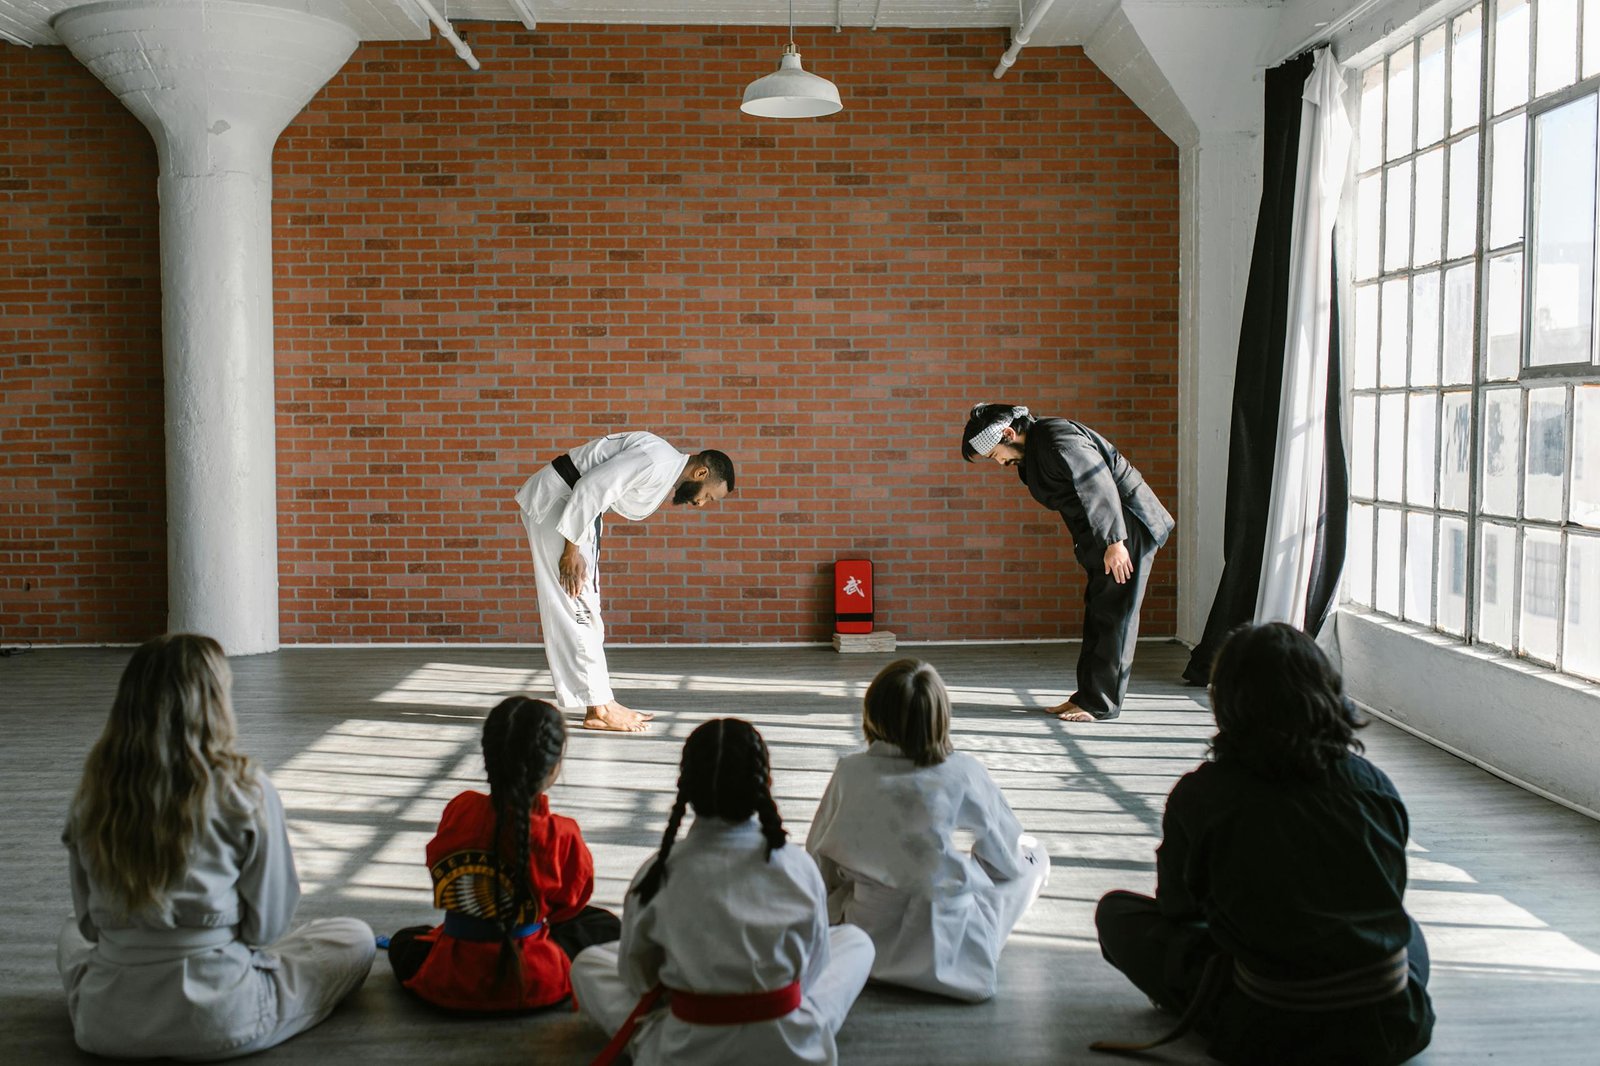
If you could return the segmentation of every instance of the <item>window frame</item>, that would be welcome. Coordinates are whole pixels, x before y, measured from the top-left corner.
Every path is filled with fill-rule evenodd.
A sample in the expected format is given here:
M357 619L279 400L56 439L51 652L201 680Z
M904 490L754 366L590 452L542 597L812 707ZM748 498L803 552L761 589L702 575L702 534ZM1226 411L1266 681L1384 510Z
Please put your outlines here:
M1378 43L1373 60L1350 71L1349 85L1361 113L1372 106L1363 91L1376 68L1378 144L1372 165L1362 171L1359 141L1353 154L1354 181L1339 224L1351 227L1355 249L1341 283L1357 311L1366 302L1375 326L1350 313L1346 339L1353 357L1346 369L1348 461L1355 457L1355 410L1370 403L1370 483L1358 487L1352 461L1349 504L1367 512L1366 588L1343 587L1340 601L1418 624L1464 644L1480 643L1578 677L1565 667L1572 536L1598 536L1600 529L1575 521L1572 511L1578 447L1576 419L1579 389L1600 384L1600 124L1597 120L1588 360L1531 366L1535 263L1533 257L1537 157L1534 147L1542 115L1592 96L1600 117L1600 63L1585 54L1585 18L1600 18L1600 0L1576 0L1571 83L1538 96L1539 19L1546 0L1527 0L1526 98L1497 114L1493 112L1499 24L1503 0L1477 0L1453 5L1405 37ZM1562 388L1560 512L1556 519L1527 517L1535 392ZM1509 457L1517 484L1513 514L1492 514L1484 509L1487 406L1491 393L1517 390L1516 446ZM1519 331L1514 378L1489 377L1490 268L1496 259L1520 254ZM1521 232L1516 240L1491 249L1495 132L1501 122L1522 121ZM1556 538L1558 568L1554 580L1554 652L1550 659L1527 652L1524 593L1530 564L1530 530L1536 539ZM1472 354L1467 382L1447 381L1448 275L1471 262ZM1486 604L1482 601L1484 536L1488 524L1510 533L1509 573L1498 573L1496 608L1509 594L1510 628L1505 647L1482 636ZM1450 243L1452 190L1459 143L1477 137L1474 248L1452 259ZM1420 159L1435 150L1441 154L1438 199L1438 255L1427 263L1417 263ZM1437 138L1420 145L1423 96L1423 41L1442 31L1443 113ZM1465 496L1459 510L1445 505L1445 475L1451 426L1445 415L1464 393L1468 415ZM1456 90L1459 20L1476 15L1478 27L1476 115L1461 127ZM1432 399L1432 497L1411 501L1412 415ZM1416 381L1418 278L1437 278L1432 371ZM1409 71L1409 145L1391 156L1393 64L1401 56ZM1405 295L1403 373L1396 375L1384 338L1395 330L1386 319L1385 287L1402 281ZM1410 177L1405 254L1391 255L1390 181L1396 170ZM1427 611L1413 611L1412 524L1429 529ZM1374 252L1363 247L1359 184L1375 178ZM1384 468L1395 463L1401 468L1396 499L1385 499ZM1441 628L1447 595L1465 602L1449 607L1449 625L1461 614L1462 633ZM1463 553L1462 595L1453 591L1455 546ZM1390 510L1399 536L1392 541L1381 536ZM1375 260L1374 273L1361 278L1363 254ZM1371 358L1371 380L1358 384L1357 375ZM1374 350L1362 352L1361 336L1370 337ZM1389 425L1397 411L1401 424L1397 435ZM1383 588L1385 569L1397 587ZM1463 540L1446 542L1458 527ZM1398 561L1386 561L1385 543Z

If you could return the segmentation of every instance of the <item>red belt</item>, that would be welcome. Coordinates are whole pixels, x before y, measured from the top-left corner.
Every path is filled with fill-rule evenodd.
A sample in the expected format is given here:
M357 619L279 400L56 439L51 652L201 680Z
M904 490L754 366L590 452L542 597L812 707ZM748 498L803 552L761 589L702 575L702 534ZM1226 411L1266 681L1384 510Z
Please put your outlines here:
M626 1020L590 1066L609 1066L622 1052L630 1040L643 1016L658 1006L663 995L670 991L669 1009L676 1018L692 1024L709 1025L729 1025L761 1022L785 1017L801 1006L803 995L799 981L776 990L756 993L714 995L667 989L659 985L644 994Z

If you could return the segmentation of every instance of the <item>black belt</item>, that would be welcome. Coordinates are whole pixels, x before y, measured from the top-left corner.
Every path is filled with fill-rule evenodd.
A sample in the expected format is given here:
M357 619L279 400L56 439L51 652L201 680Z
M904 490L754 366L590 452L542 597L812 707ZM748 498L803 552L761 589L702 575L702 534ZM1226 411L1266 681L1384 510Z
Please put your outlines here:
M550 464L556 471L570 489L574 489L582 476L569 454L563 453L552 460ZM595 562L591 577L594 587L598 591L598 563L603 514L603 512L596 515L594 523L595 537Z
M550 465L554 468L570 489L575 487L581 475L575 464L567 453L563 453L552 460Z

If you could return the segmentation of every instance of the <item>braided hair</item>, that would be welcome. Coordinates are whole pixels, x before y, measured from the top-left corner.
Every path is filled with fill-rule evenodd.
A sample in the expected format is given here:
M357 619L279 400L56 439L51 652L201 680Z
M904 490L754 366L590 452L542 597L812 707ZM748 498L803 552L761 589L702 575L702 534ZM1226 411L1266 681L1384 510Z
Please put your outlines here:
M492 848L496 865L509 884L510 898L497 897L494 918L501 930L502 942L499 963L502 977L514 976L520 987L523 976L513 933L530 909L536 909L538 898L531 872L530 818L533 804L550 774L560 762L567 739L561 713L548 702L519 695L508 697L493 708L485 722L482 745L495 822Z
M767 746L754 726L742 719L724 718L707 721L695 729L684 744L676 797L657 857L636 890L642 904L648 904L666 879L668 859L687 807L692 805L698 817L716 817L737 825L757 815L766 844L765 856L769 862L773 852L784 845L787 836L770 788L770 764Z

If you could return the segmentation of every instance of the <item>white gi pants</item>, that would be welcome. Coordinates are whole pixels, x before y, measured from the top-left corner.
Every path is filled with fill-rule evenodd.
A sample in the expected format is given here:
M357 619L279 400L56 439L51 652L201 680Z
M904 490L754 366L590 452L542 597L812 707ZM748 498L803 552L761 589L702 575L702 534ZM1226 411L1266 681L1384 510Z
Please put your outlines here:
M589 571L585 587L577 598L568 595L561 585L559 563L567 542L557 527L562 516L560 508L552 508L542 521L535 521L525 511L522 518L529 537L546 656L552 676L557 706L566 711L607 704L614 699L604 649L604 628L598 584L598 531L581 549Z
M690 1027L705 1030L716 1046L706 1048L707 1060L734 1062L794 1062L784 1051L799 1051L802 1062L814 1057L832 1060L833 1036L838 1032L869 977L873 956L872 942L862 929L847 924L829 927L829 963L805 994L801 1008L783 1021L792 1025L807 1019L821 1031L822 1040L807 1039L804 1033L750 1032L740 1041L736 1026ZM617 941L587 948L572 961L571 978L578 1007L610 1036L621 1027L638 1002L638 996L628 990L619 974ZM639 1039L666 1035L646 1032L650 1025L689 1026L657 1010L640 1027L630 1048L637 1062L642 1058L654 1061ZM765 1030L774 1023L758 1023L748 1028Z
M914 895L858 881L850 887L842 908L843 919L866 930L877 948L871 975L876 980L973 1003L991 999L998 990L999 961L1010 933L1047 885L1050 868L1048 854L1032 836L1024 835L1019 843L1022 876L994 882L959 897Z
M355 918L319 918L297 927L268 947L255 951L237 942L187 956L170 949L136 948L128 958L107 959L107 944L95 945L84 938L75 919L68 918L58 938L58 964L78 1047L97 1054L121 1058L169 1057L182 1061L214 1061L244 1056L272 1047L324 1021L339 1003L365 982L376 950L371 927Z

